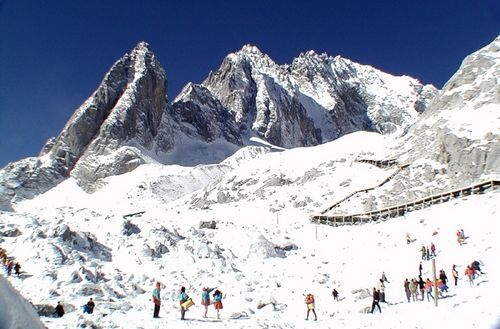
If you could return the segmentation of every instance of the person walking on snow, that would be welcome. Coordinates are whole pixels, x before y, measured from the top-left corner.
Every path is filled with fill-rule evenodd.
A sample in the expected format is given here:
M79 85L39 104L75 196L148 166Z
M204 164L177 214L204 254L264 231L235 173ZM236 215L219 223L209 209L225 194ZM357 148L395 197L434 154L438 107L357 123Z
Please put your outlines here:
M411 293L410 290L410 283L408 279L406 278L404 282L404 286L405 294L407 298L408 302L410 302Z
M437 257L436 256L435 252L436 248L434 244L434 243L431 242L430 251L430 253L433 257Z
M484 274L481 270L480 265L481 265L479 261L476 260L471 263L471 267L475 270L476 274L479 272L480 274Z
M7 266L7 275L10 276L12 272L14 266L14 262L11 260L10 260Z
M433 283L431 282L429 278L427 278L424 288L425 288L427 299L427 301L431 301L429 299L429 295L433 300L434 298L432 291Z
M474 282L475 271L471 266L467 266L467 269L465 270L465 274L468 278L469 279L469 283L471 287L475 285Z
M446 275L443 269L441 269L439 273L439 278L443 283L443 284L447 286L447 284L448 280Z
M427 257L426 248L424 245L422 245L421 250L421 254L422 260L426 260Z
M314 295L310 293L306 296L305 301L307 307L307 311L306 320L308 320L310 311L312 311L315 317L315 321L317 321L317 316L315 312L315 302Z
M464 235L462 234L463 230L461 231L462 230L457 230L456 237L457 235L457 241L459 245L462 245L464 243L464 239L465 239Z
M380 298L380 294L378 290L374 287L372 292L372 296L373 296L371 312L369 313L373 313L375 306L377 306L379 310L380 314L381 313L381 309L379 304Z
M153 318L159 318L159 314L161 303L161 295L160 297L161 286L160 282L156 282L156 286L152 293L152 298L154 305L154 309Z
M416 279L412 279L410 283L409 284L409 288L412 298L413 302L414 301L418 300L417 295L417 284L415 280Z
M419 264L419 276L422 276L422 272L423 268L422 263L421 261Z
M216 290L213 295L214 301L214 308L216 309L217 315L217 319L220 319L220 315L219 312L222 308L223 309L222 299L222 295L221 291L217 290Z
M437 285L439 289L439 290L441 297L443 292L448 292L448 287L445 282L442 281L444 280L438 279L437 281Z
M212 288L204 287L203 289L201 303L204 306L205 310L203 317L206 318L207 318L208 307L211 303L210 298L210 292L214 290L216 288Z
M452 273L454 280L455 286L457 286L458 279L459 275L458 277L458 271L456 269L456 265L453 265L452 268Z
M376 286L377 290L379 294L379 301L382 302L386 303L385 288L384 281L381 279L380 279Z
M181 320L185 320L185 316L186 308L185 310L183 306L182 308L182 304L186 302L189 298L185 291L185 287L181 287L178 297L179 303L180 303L181 313Z
M332 292L332 294L334 298L335 301L338 301L338 291L334 288Z
M383 272L381 276L381 280L384 282L390 283L387 278L385 274L385 272Z
M421 295L421 299L422 297L421 301L424 301L425 284L425 283L421 276L419 276L419 280L417 282L418 286L418 290L419 288Z

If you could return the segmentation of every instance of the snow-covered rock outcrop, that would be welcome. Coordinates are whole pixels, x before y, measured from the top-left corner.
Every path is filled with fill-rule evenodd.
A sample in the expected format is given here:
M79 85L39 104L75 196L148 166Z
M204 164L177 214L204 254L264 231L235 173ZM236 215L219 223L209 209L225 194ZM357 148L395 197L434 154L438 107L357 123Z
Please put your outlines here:
M500 175L500 37L497 37L492 43L466 57L458 70L431 103L426 111L411 128L391 157L396 159L399 163L408 165L386 184L370 192L358 195L342 205L340 210L353 209L353 204L357 204L359 211L366 211L402 203L440 192L471 185L482 180L498 179Z
M38 158L25 159L8 165L0 171L0 209L8 209L11 200L15 201L30 198L46 191L71 175L75 178L88 190L94 190L93 184L97 179L130 171L145 162L140 155L139 149L153 149L156 145L155 141L166 104L166 88L167 84L165 72L155 56L149 49L147 43L142 42L137 45L131 53L118 60L106 75L97 90L73 114L57 138L50 139L43 148Z

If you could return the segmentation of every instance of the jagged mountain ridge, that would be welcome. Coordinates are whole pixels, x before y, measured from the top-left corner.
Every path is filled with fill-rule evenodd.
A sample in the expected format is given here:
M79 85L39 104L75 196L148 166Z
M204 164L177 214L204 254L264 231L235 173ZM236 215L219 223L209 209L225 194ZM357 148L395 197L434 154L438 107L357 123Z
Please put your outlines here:
M0 203L4 209L10 209L10 200L22 200L44 192L70 176L74 177L86 191L96 191L102 178L129 172L145 162L176 163L168 153L197 152L210 155L210 161L219 162L256 136L273 145L289 148L316 145L332 140L352 131L363 130L402 134L423 110L436 90L431 86L423 86L415 80L407 77L393 77L372 68L360 65L339 57L334 58L309 52L294 60L292 64L279 66L253 46L245 46L238 52L228 55L218 70L214 72L200 85L188 84L171 104L167 104L167 80L165 72L155 55L151 52L147 43L141 42L133 50L115 63L94 94L79 107L56 138L51 139L42 149L39 157L22 160L8 165L0 173L2 187ZM219 143L220 152L210 152L215 142ZM201 157L193 157L187 164L195 164ZM195 145L190 150L186 145L191 143Z
M79 107L68 121L58 137L50 139L42 149L39 157L26 159L7 165L0 173L0 208L10 209L10 200L14 201L32 197L53 187L71 175L79 180L83 186L91 190L91 186L87 182L94 182L99 178L126 172L134 169L143 162L139 153L126 145L132 145L147 148L159 143L157 136L159 127L166 104L166 92L167 82L165 72L154 55L149 49L147 43L141 42L134 49L116 62L105 76L97 90Z
M336 211L345 212L356 210L365 211L396 205L426 196L468 186L486 180L499 179L500 173L500 35L493 42L465 58L460 67L430 104L427 110L411 128L391 157L397 159L399 164L409 164L386 184L367 193L361 193L343 203Z
M335 139L347 133L360 130L374 131L402 135L425 108L436 93L435 87L421 85L417 80L406 77L394 77L370 67L354 63L339 56L331 58L325 54L319 55L312 51L302 54L289 65L278 65L254 46L246 45L241 51L227 56L218 70L211 73L202 84L213 93L216 98L234 114L237 123L243 132L251 132L275 145L289 147L315 145Z
M408 134L395 140L385 152L358 152L353 147L339 160L335 161L335 150L342 148L339 144L321 145L329 149L327 158L317 163L308 157L307 163L301 163L296 159L282 161L295 163L292 173L284 169L277 172L264 169L273 155L264 156L258 165L250 163L229 173L191 196L189 202L193 207L204 208L216 204L238 202L267 202L267 206L274 211L279 211L283 205L276 204L277 186L281 194L291 195L291 203L299 207L307 207L308 211L316 213L337 201L351 194L352 190L345 192L345 188L355 186L364 193L354 193L342 202L330 213L360 213L397 205L431 195L471 185L484 180L498 179L500 171L500 88L498 83L500 69L500 36L490 44L465 58L460 68L430 105L428 109L409 130ZM342 176L345 169L355 167L359 172L371 168L383 177L391 177L384 184L367 192L363 190L378 186L384 179L375 182L358 180L354 177ZM294 199L298 189L314 190L319 187L309 188L310 181L321 180L325 198L321 203L306 197ZM378 168L372 164L356 162L366 160L394 160L394 165L387 168ZM379 145L385 145L386 141L380 140ZM327 186L337 185L328 191ZM366 135L365 140L375 139ZM260 169L255 171L252 166ZM334 142L339 143L343 138ZM290 153L282 157L289 157Z

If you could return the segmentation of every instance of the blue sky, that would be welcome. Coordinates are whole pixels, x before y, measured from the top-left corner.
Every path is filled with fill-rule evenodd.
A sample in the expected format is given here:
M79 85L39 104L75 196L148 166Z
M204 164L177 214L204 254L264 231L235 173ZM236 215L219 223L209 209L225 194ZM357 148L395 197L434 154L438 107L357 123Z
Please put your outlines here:
M0 0L0 168L9 162L29 156L36 156L47 139L58 134L75 109L96 89L102 78L113 63L142 40L149 42L166 71L169 82L168 98L172 100L186 82L202 82L211 70L217 69L225 56L248 43L255 45L279 64L288 63L300 53L311 49L334 56L340 55L361 63L371 65L392 74L413 76L425 83L431 83L440 88L456 70L465 56L491 42L500 33L500 6L493 0L420 1L407 0L382 1L364 0L295 1L267 0L240 1L200 0L167 1L91 0Z

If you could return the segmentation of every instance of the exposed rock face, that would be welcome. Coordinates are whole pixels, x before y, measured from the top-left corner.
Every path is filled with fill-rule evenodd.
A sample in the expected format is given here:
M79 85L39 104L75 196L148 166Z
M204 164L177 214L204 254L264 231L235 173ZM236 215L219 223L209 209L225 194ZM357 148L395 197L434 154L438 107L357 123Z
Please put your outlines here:
M139 153L126 147L131 146L141 149L151 149L158 132L163 113L166 107L166 89L167 83L164 70L146 43L140 43L133 51L131 55L127 55L116 63L97 92L76 114L77 117L80 111L85 116L94 117L93 107L101 105L103 121L80 157L71 175L80 180L84 185L96 179L119 174L133 170L143 162ZM102 119L99 114L97 120Z
M428 110L412 129L408 137L413 146L410 158L426 157L437 162L446 168L446 173L453 186L461 186L473 183L479 179L500 174L500 86L499 82L500 62L500 37L497 37L492 43L465 58L460 68L446 84L438 96L430 105ZM470 130L469 125L477 121L481 122L481 129Z
M238 52L227 56L218 70L210 74L203 84L218 100L225 107L233 113L238 127L243 135L255 135L266 140L275 145L289 148L293 147L315 145L335 139L352 131L365 130L402 135L425 108L436 92L435 87L422 85L417 81L407 77L394 77L367 66L360 65L338 56L333 58L325 54L319 55L311 51L296 58L291 65L279 66L255 47L248 45Z
M334 58L309 52L301 55L290 65L278 65L254 46L245 46L238 52L227 56L218 70L214 72L200 85L188 84L171 105L166 103L166 74L146 43L142 42L113 65L94 94L78 108L57 137L50 139L42 149L38 158L25 159L9 165L0 171L0 209L11 210L11 203L43 193L71 175L86 190L91 192L99 188L103 178L128 172L135 169L149 158L165 159L164 155L176 147L183 153L186 142L193 142L194 149L207 148L199 154L210 154L217 161L222 161L229 151L247 144L250 137L257 136L275 145L287 148L320 144L357 130L373 130L385 133L403 134L425 107L436 90L430 86L423 86L415 80L407 77L393 77L367 66L363 66L338 57ZM214 143L219 143L220 148L216 153L212 148ZM192 155L193 161L200 157Z
M211 93L208 89L200 85L196 85L189 83L182 91L173 103L171 113L172 118L179 124L179 129L186 135L193 138L200 138L207 142L211 142L219 138L223 138L229 142L238 145L242 145L242 140L238 129L235 123L234 115L225 109L223 105Z
M500 37L497 37L492 43L465 58L460 68L431 103L426 111L409 131L402 142L402 146L396 155L398 162L410 164L385 185L368 193L364 193L362 197L351 198L345 207L352 207L355 202L361 203L366 211L402 203L440 192L471 185L483 180L498 179L500 172L500 89L499 79L500 65Z
M167 82L164 70L146 43L139 43L133 51L117 61L106 75L97 90L75 112L57 138L50 139L42 149L39 158L26 159L10 164L0 171L0 209L10 210L10 200L14 201L32 197L46 191L71 175L77 179L84 188L91 191L95 188L93 184L97 179L130 171L143 162L138 149L152 149L166 105L166 90Z

